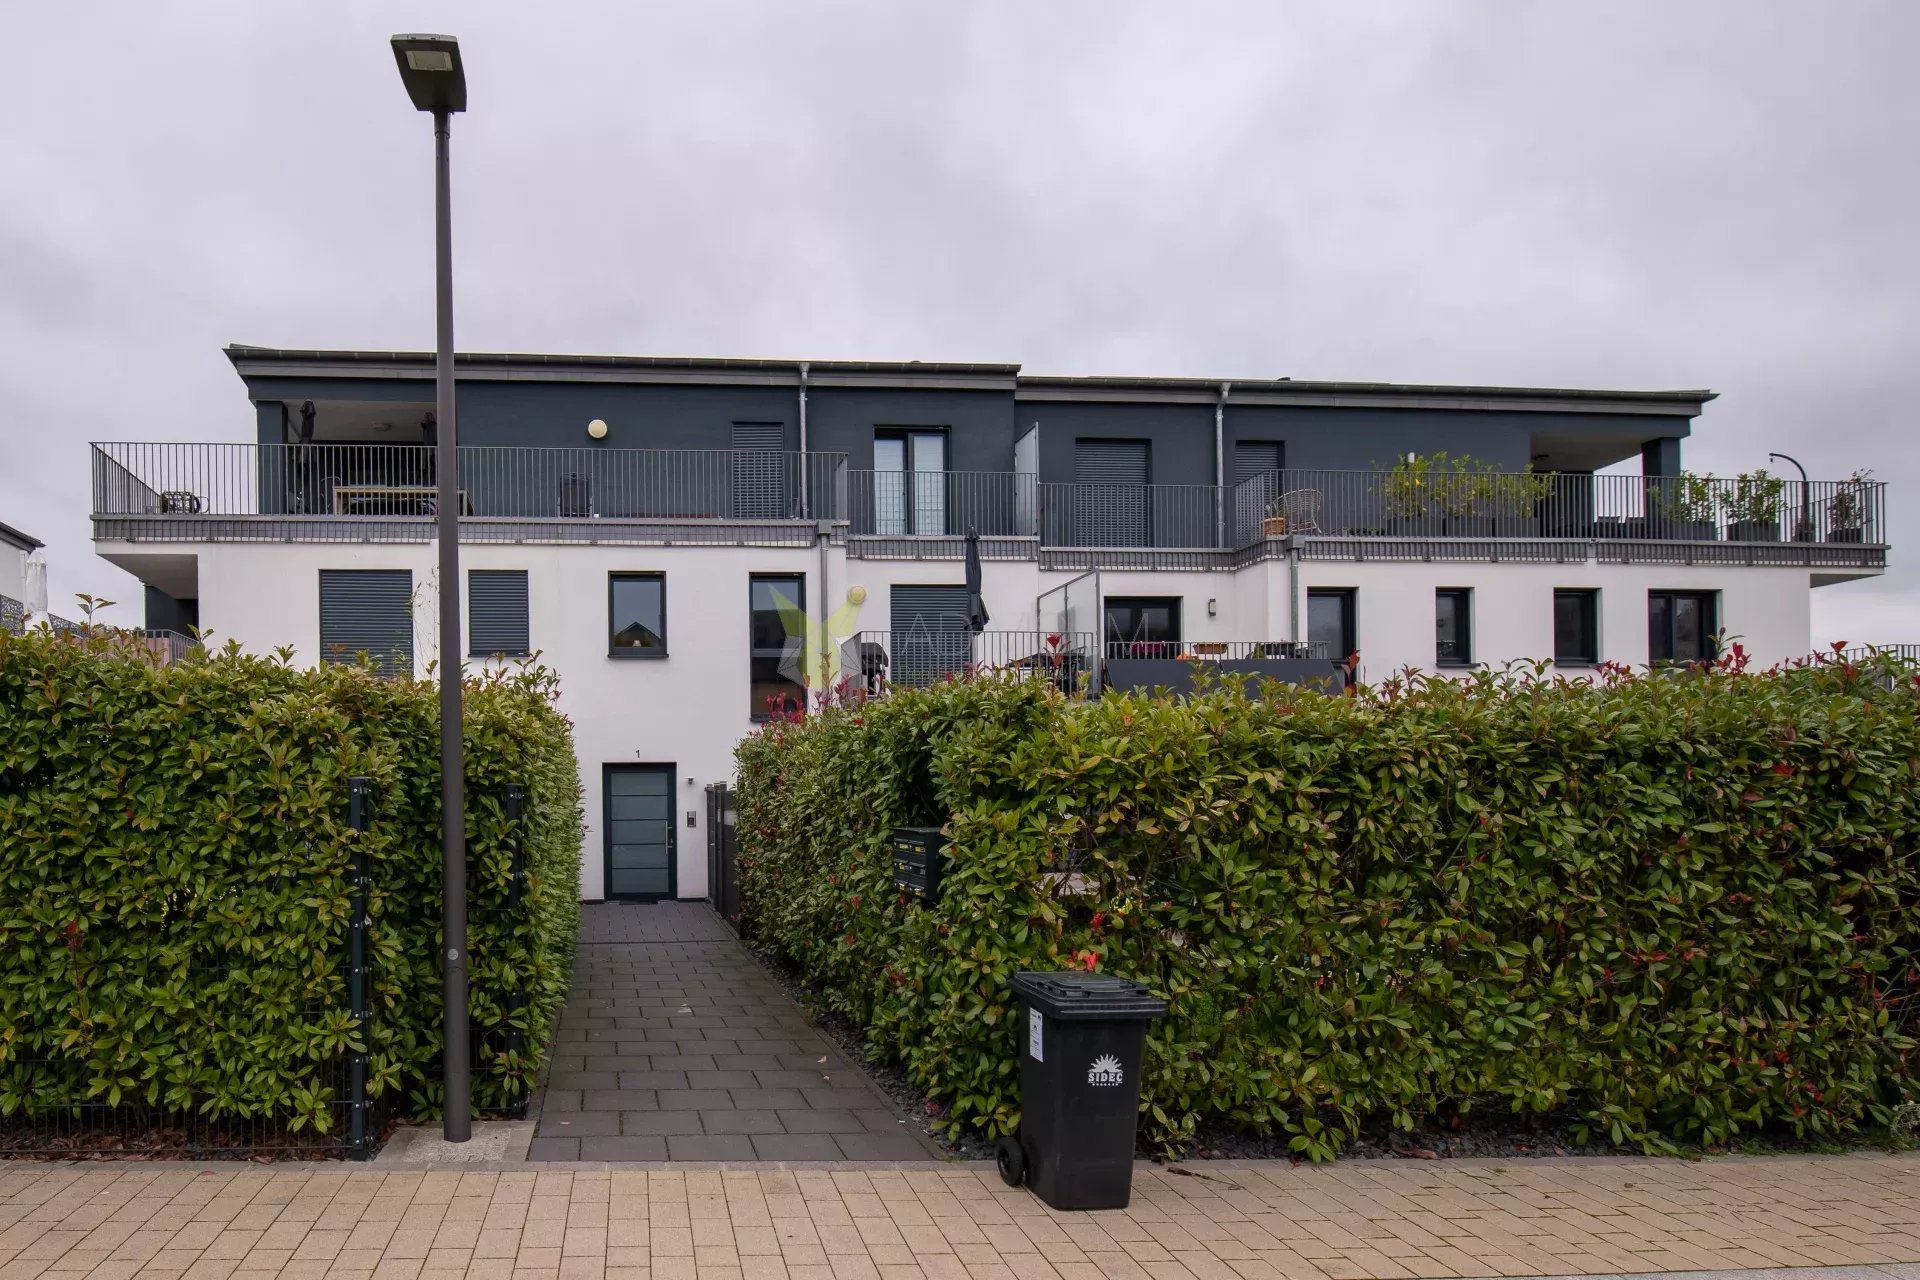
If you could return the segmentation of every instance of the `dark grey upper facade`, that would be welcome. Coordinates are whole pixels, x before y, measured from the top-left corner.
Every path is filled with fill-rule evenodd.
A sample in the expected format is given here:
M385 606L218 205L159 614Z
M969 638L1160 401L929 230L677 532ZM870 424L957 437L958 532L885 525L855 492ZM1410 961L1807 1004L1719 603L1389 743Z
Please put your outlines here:
M787 450L843 455L853 471L873 469L875 433L918 430L942 433L946 472L1034 472L1042 484L1082 480L1077 455L1081 441L1138 441L1153 485L1228 484L1239 444L1278 445L1285 469L1366 472L1389 467L1409 453L1468 455L1496 470L1581 473L1642 455L1649 475L1678 472L1681 442L1712 392L1700 390L1638 392L1430 386L1235 379L1031 377L1014 365L472 354L458 357L460 441L464 446L568 447L689 450L734 448L734 424L778 424ZM429 353L296 351L237 346L227 350L257 410L259 443L417 444L431 438L432 358ZM1037 432L1032 460L1017 457L1016 441ZM303 437L302 408L311 403L312 431ZM586 427L605 422L605 436L590 439Z

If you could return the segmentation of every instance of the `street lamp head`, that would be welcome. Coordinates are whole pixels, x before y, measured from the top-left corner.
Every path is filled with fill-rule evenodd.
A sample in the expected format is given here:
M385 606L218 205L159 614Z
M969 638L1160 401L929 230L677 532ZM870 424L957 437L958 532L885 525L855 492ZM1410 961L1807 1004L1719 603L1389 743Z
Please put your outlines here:
M463 112L466 108L466 83L457 39L451 36L428 34L402 34L391 37L391 44L403 83L414 105L421 111L443 112Z

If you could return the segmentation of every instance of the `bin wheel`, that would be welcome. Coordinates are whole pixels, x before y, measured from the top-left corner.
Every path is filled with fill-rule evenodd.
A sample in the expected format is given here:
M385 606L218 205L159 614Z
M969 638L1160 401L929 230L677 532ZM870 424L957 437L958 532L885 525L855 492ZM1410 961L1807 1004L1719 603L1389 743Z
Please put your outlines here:
M1014 1137L1001 1137L996 1145L996 1161L999 1173L1005 1183L1012 1187L1019 1187L1025 1178L1025 1156L1018 1139Z

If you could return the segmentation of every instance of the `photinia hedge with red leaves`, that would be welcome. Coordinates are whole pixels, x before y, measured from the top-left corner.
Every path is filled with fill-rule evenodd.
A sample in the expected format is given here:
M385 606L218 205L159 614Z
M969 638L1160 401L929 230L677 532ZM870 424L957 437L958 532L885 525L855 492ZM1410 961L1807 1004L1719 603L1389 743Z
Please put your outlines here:
M1822 661L1756 674L1737 656L1707 669L1558 681L1537 670L1449 679L1402 678L1340 698L1271 685L1255 697L1231 683L1182 699L1113 692L1084 704L1017 677L987 676L830 706L770 726L738 748L742 920L752 935L798 964L823 1001L863 1024L877 1053L902 1063L959 1126L1011 1133L1019 1110L1013 971L1093 967L1144 981L1172 1005L1150 1032L1141 1112L1148 1137L1171 1150L1206 1123L1289 1135L1294 1151L1328 1159L1368 1121L1412 1127L1482 1106L1570 1123L1588 1135L1659 1151L1768 1132L1834 1139L1877 1127L1909 1096L1920 891L1920 672L1890 659ZM927 908L895 889L885 842L895 825L943 825L951 838L942 901Z

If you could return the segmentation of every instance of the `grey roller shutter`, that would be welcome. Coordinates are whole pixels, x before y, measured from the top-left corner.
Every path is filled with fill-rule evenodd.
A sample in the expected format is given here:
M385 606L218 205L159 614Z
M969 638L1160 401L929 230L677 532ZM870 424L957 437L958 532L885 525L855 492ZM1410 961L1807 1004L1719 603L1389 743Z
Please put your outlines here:
M1068 529L1071 545L1129 547L1152 545L1149 480L1150 474L1150 443L1142 440L1081 440L1076 443L1076 480Z
M1282 488L1282 473L1284 465L1284 444L1280 442L1238 441L1234 447L1231 478L1236 545L1247 545L1263 538L1265 517L1277 513L1276 503Z
M967 592L964 585L894 585L890 591L892 653L890 657L889 678L896 685L925 686L965 669L969 655L969 633L967 627Z
M319 575L320 601L320 653L323 663L352 663L365 653L382 675L410 675L413 670L412 579L409 570L320 570Z
M785 519L797 514L795 486L790 482L784 423L734 422L731 430L732 466L732 514L736 519Z
M531 653L527 571L522 570L472 570L469 575L469 655L476 657L499 655L519 656Z
M1241 441L1235 445L1231 482L1236 485L1257 477L1279 472L1284 469L1284 445L1279 442Z

